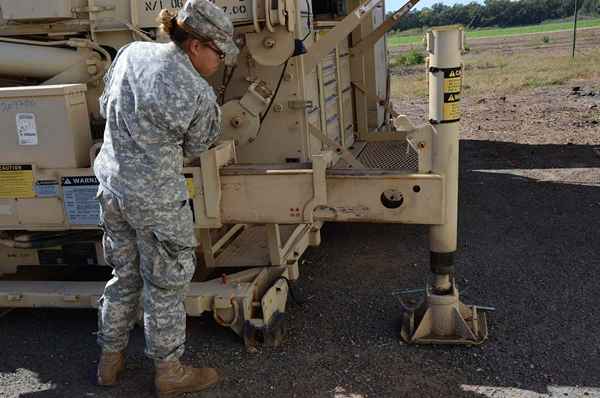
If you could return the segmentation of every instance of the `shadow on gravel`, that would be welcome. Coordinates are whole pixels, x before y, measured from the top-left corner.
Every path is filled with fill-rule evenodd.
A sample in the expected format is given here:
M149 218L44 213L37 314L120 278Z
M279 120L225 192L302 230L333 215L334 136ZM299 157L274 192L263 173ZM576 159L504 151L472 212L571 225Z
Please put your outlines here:
M600 387L600 336L598 328L600 316L598 228L600 221L600 187L552 182L516 175L510 170L600 168L600 157L591 145L527 145L482 141L461 142L461 194L457 280L465 302L497 307L490 317L490 340L481 347L415 347L398 342L399 289L421 287L429 272L427 230L426 226L328 224L323 231L323 246L306 254L297 291L306 303L289 307L287 340L282 347L247 354L240 340L228 331L219 328L208 318L188 320L189 340L185 360L194 364L220 367L225 380L219 386L197 397L328 397L332 398L395 397L526 397L517 393L506 395L506 387L538 392L537 398L556 397L548 392L549 386L577 386ZM152 378L151 363L142 356L143 337L139 328L133 333L127 371L122 386L107 391L91 385L98 352L93 334L96 320L94 311L24 310L9 314L0 320L1 351L0 387L7 397L47 398L54 397L145 397L151 394ZM473 393L465 386L497 387Z
M568 396L563 393L548 394L547 386L567 386L600 387L600 336L597 332L600 324L600 296L596 293L599 281L600 247L598 236L600 216L600 147L585 145L529 145L484 141L462 141L461 148L460 263L458 269L461 279L467 279L468 300L497 307L491 318L491 340L465 362L466 369L471 369L471 384L514 387L546 394L541 396ZM575 396L587 396L591 394L580 391ZM522 175L539 176L533 179ZM568 182L556 182L563 178ZM600 395L599 389L593 396Z
M565 145L549 144L518 144L510 142L467 140L461 140L461 170L466 171L477 169L520 169L543 168L600 168L600 145L581 145L569 144Z

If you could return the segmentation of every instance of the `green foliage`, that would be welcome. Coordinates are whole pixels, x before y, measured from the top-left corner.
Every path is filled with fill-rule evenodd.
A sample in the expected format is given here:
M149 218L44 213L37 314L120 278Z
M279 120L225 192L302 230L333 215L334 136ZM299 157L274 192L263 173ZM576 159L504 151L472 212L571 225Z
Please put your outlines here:
M397 57L392 61L392 66L406 66L419 65L425 63L425 54L421 51L413 48Z
M527 34L551 32L568 30L571 31L573 27L572 20L565 22L554 22L520 27L500 28L486 28L474 30L467 30L466 34L467 39L486 38L496 37L517 36ZM413 35L408 36L403 33L392 34L388 38L388 46L393 47L403 45L417 44L423 41L423 34ZM596 28L600 27L600 18L593 19L581 19L578 23L578 28Z
M411 29L456 24L461 24L468 28L498 27L522 26L540 23L547 20L566 18L573 15L575 0L485 0L484 4L473 2L466 4L456 4L452 6L445 5L440 2L431 7L412 11L398 22L395 29L401 31ZM588 15L597 15L600 11L600 0L584 0L578 2L581 12Z
M550 42L550 37L545 35L545 36L542 37L542 42L546 44Z
M585 14L592 15L600 15L600 0L583 0L581 8L581 12Z

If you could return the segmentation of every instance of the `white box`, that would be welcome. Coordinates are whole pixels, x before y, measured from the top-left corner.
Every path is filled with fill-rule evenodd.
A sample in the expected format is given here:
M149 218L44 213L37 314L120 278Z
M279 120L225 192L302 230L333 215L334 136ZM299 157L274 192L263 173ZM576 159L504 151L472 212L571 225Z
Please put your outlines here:
M37 20L41 19L52 20L68 19L77 17L73 12L73 8L87 4L81 0L0 0L0 6L3 18L7 20Z
M85 94L87 87L83 84L56 85L0 88L0 164L35 164L39 169L54 168L81 168L90 166L89 151L92 144L89 119Z

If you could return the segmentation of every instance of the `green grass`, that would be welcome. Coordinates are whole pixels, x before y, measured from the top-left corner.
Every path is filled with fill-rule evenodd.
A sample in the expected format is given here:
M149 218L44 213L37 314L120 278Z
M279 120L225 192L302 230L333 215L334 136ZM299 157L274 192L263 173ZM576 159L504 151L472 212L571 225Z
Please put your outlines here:
M390 65L392 67L417 65L424 64L426 57L424 51L415 49L414 48L398 56L393 59Z
M570 81L599 81L600 77L600 48L588 48L585 52L578 54L575 60L571 58L570 49L543 52L542 50L524 52L511 56L491 51L486 51L479 53L464 56L465 67L463 87L465 96L488 95L492 93L499 95L511 94L526 89L566 84ZM415 73L400 77L395 77L392 81L392 96L398 98L410 98L416 96L426 97L428 92L425 69L423 66L420 73Z
M487 28L467 31L466 35L468 39L496 37L519 35L535 33L543 33L557 31L572 30L572 22L552 22L520 27L502 28ZM393 47L401 45L418 44L422 42L423 38L423 34L415 35L392 34L388 36L388 46ZM588 19L578 21L578 28L585 28L600 27L600 18Z

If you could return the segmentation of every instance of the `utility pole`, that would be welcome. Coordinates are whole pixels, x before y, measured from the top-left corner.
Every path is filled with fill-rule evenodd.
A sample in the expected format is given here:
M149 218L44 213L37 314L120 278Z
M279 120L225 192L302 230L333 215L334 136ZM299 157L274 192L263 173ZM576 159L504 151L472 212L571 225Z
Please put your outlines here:
M573 58L575 57L576 41L577 24L578 12L578 0L575 0L574 18L573 33L572 55L572 59Z

